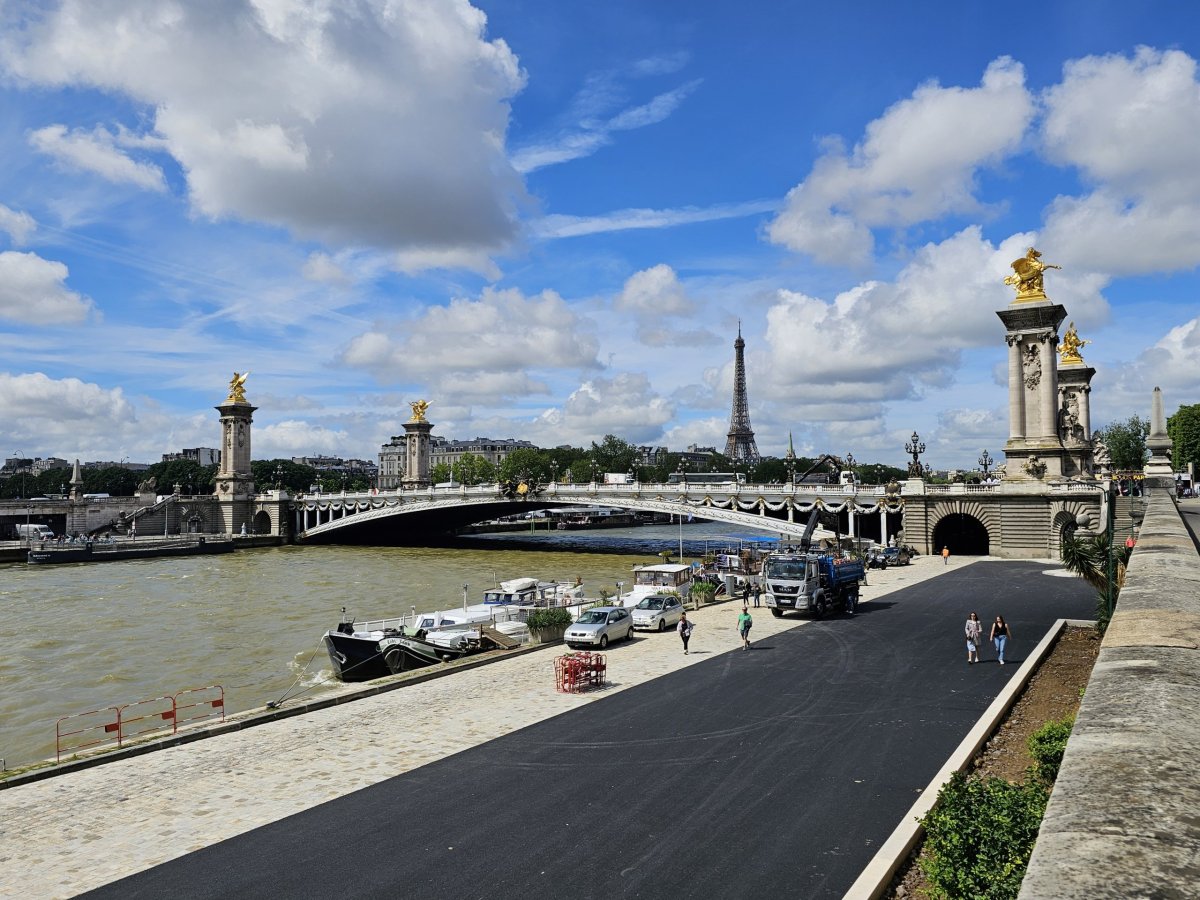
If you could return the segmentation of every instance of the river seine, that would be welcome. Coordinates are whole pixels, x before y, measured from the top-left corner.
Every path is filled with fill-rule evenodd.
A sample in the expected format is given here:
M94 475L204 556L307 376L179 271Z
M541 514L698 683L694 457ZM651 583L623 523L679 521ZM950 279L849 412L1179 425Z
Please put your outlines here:
M332 677L320 636L339 621L342 606L358 621L461 606L464 583L473 604L496 582L526 576L552 581L582 578L588 598L630 579L631 566L659 561L654 554L684 541L689 556L729 543L727 525L697 523L604 531L480 536L452 549L317 546L269 548L205 557L37 567L20 564L0 568L0 756L8 768L55 756L56 723L60 717L213 685L223 686L228 713L259 707L284 695L317 696Z

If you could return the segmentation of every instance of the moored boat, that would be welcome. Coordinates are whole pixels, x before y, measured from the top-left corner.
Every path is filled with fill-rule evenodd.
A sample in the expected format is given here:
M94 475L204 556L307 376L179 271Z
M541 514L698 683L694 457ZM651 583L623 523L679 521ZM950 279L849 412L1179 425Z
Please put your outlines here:
M47 544L28 551L27 562L38 565L83 562L103 562L164 557L208 555L232 552L236 547L230 539L201 537L195 541L174 541L144 542L139 544L96 541L83 544L51 545Z

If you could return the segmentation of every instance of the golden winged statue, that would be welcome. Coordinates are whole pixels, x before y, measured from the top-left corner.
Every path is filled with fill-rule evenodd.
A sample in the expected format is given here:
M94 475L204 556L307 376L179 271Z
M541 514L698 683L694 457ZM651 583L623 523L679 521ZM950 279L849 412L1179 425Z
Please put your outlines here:
M412 409L412 415L411 422L426 422L425 414L429 406L429 401L423 400L410 401L410 405Z
M1041 253L1030 246L1025 255L1010 264L1015 273L1004 278L1004 283L1016 287L1017 294L1014 302L1034 301L1047 299L1044 289L1043 274L1047 268L1062 269L1057 265L1048 264L1041 261Z
M1080 339L1074 322L1071 322L1068 329L1063 338L1063 343L1057 348L1063 364L1083 363L1080 351L1084 345L1091 343L1091 340Z
M236 402L243 403L247 402L244 391L244 383L251 372L239 373L235 371L233 377L230 382L230 393L227 402Z

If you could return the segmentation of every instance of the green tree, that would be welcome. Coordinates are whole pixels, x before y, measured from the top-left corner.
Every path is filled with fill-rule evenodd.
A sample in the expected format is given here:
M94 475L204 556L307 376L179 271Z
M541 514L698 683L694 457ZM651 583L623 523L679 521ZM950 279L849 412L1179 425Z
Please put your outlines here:
M613 472L628 473L640 455L637 448L629 442L608 433L600 444L592 443L591 452L592 459L598 467L600 473Z
M294 493L307 493L312 484L318 481L316 469L310 466L295 463L288 459L277 458L270 460L255 460L250 464L257 491L273 490L279 484L288 491ZM336 489L340 490L341 486L340 475L336 479Z
M1200 404L1181 406L1177 412L1167 420L1167 432L1173 442L1172 458L1173 466L1177 471L1186 469L1189 463L1200 467Z
M531 448L519 448L507 456L497 467L497 473L500 480L505 481L516 480L523 477L531 477L543 481L548 481L550 476L551 468L548 455L543 451Z
M1095 431L1094 436L1101 438L1108 449L1113 468L1118 471L1142 470L1147 457L1146 440L1149 433L1149 422L1134 414L1125 422L1116 422Z
M466 485L474 485L496 481L496 466L483 457L472 453L464 453L457 462L453 463L452 470L455 480Z
M121 466L110 466L101 468L91 468L83 470L83 493L107 493L113 496L133 496L138 484L144 479L143 473L134 472ZM160 488L158 493L170 493L169 487L165 491Z
M450 465L444 462L440 462L432 467L430 473L430 479L433 484L443 484L448 483L451 479L452 471Z

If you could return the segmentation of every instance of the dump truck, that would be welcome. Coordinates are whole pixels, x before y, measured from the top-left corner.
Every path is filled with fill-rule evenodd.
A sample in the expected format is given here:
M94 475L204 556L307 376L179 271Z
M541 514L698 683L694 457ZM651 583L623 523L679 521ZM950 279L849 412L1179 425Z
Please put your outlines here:
M764 560L762 574L765 604L776 618L788 611L806 612L819 619L831 612L844 611L852 615L858 603L860 582L865 579L866 571L861 561L832 553L797 551L783 551L770 554Z

